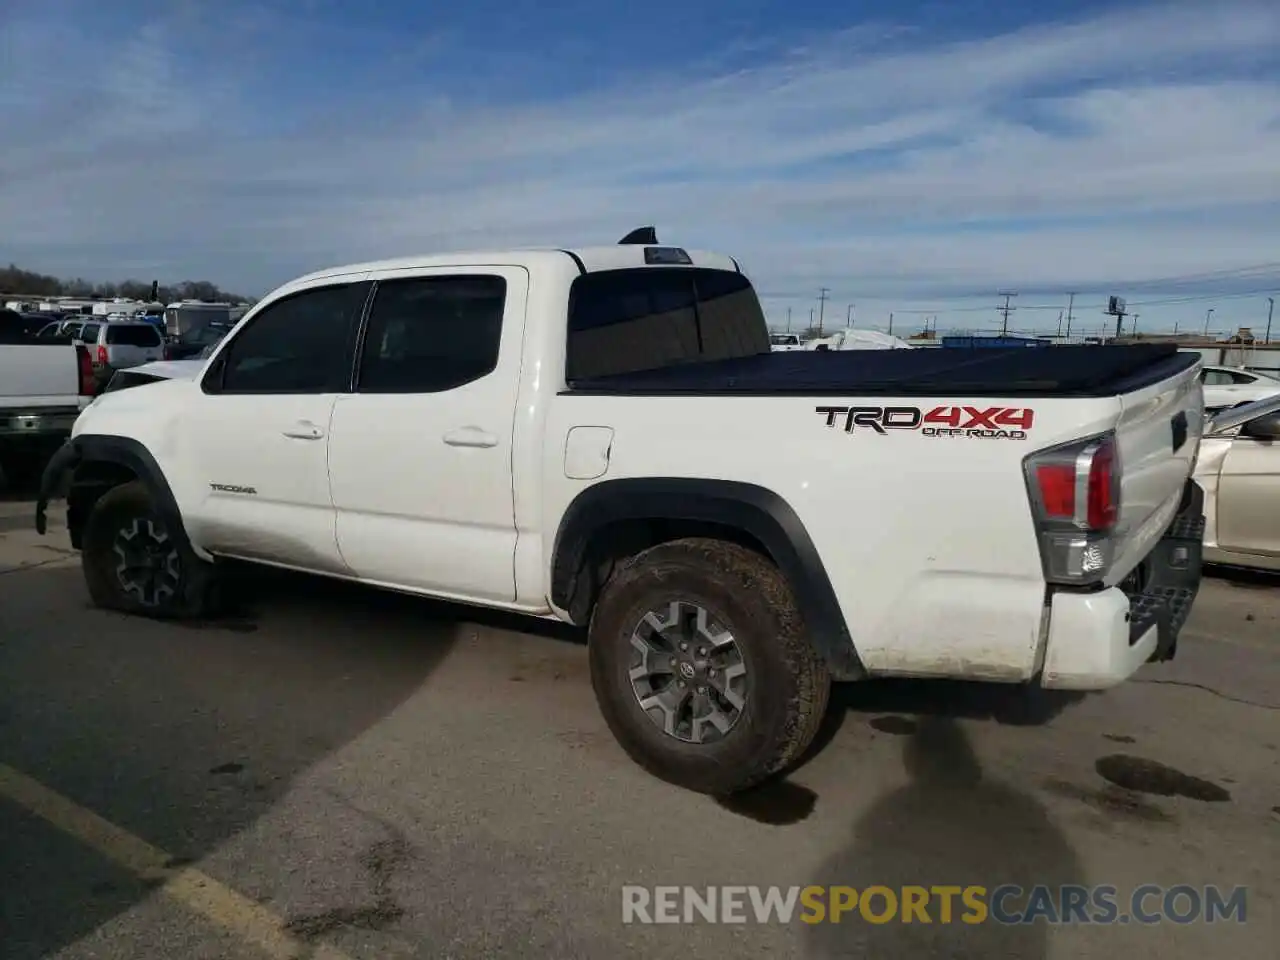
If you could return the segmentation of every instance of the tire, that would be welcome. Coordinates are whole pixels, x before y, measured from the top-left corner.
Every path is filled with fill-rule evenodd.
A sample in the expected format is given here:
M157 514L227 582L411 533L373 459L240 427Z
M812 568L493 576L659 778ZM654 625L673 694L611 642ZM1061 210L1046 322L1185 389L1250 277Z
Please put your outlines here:
M607 725L627 754L640 766L661 779L696 792L723 797L747 790L782 772L805 751L816 735L827 706L831 683L826 664L809 641L789 586L778 570L764 557L730 542L699 538L678 540L647 549L620 565L605 585L592 616L589 631L589 657L593 688ZM632 667L646 664L654 670L632 685ZM685 708L671 710L677 701L704 715L696 724ZM719 712L719 725L705 718L709 710ZM690 645L687 653L679 650L680 636ZM646 710L641 699L662 704ZM706 621L694 621L701 608ZM697 656L703 646L711 656Z
M173 539L160 518L147 487L138 480L111 489L97 501L86 523L82 548L82 566L91 601L100 608L160 619L188 619L208 616L215 612L219 592L215 566L197 557L188 546ZM120 567L145 549L155 573L154 580L134 571L125 572Z

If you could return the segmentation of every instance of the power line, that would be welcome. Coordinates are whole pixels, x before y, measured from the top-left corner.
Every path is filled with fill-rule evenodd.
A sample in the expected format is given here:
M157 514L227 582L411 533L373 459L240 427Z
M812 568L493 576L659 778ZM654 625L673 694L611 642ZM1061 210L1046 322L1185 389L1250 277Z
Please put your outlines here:
M1128 301L1130 306L1150 306L1246 299L1268 295L1280 288L1280 278L1277 278L1277 284L1241 292L1194 295ZM990 306L970 306L942 307L936 306L915 309L895 308L895 313L910 315L932 315L936 313L988 313ZM1060 303L1021 304L1011 310L1022 311L1059 311L1063 308ZM1106 310L1106 301L1090 304L1082 304L1082 311ZM1003 307L997 307L998 312Z
M1129 289L1147 287L1160 287L1184 285L1188 283L1201 283L1238 278L1247 274L1266 274L1280 272L1280 261L1277 261L1235 268L1230 268L1198 273L1175 275L1167 277L1128 281L1123 281L1119 284Z

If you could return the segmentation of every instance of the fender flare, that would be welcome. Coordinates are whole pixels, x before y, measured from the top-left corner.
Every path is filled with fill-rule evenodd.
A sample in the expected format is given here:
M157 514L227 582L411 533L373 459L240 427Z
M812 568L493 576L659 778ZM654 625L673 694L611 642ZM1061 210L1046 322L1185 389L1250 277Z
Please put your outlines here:
M608 480L592 485L577 495L564 512L553 546L550 599L557 608L573 613L575 594L579 593L579 578L594 535L617 521L645 519L712 523L741 531L762 544L791 586L815 647L824 658L836 680L854 680L868 675L859 657L821 557L796 513L782 497L767 488L744 482L692 478L662 477Z
M74 547L79 548L81 531L95 497L86 505L74 495L74 476L84 467L96 464L112 464L125 468L147 487L160 518L183 549L190 550L191 546L180 509L162 469L145 445L132 438L102 434L83 434L69 440L51 459L45 471L36 508L36 530L43 535L47 527L46 512L49 499L63 487L68 475L73 478L72 489L68 491L68 522Z

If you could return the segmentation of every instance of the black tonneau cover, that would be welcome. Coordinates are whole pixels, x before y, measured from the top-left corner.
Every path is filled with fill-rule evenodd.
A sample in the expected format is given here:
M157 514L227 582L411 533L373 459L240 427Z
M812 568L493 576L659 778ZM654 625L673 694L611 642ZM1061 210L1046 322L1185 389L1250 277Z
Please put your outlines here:
M734 359L678 365L650 371L570 381L571 393L673 395L874 395L1044 397L1101 397L1128 393L1159 382L1192 366L1200 359L1195 353L1180 353L1174 344L1138 344L1110 346L1055 346L1035 348L923 348L919 349L773 352Z

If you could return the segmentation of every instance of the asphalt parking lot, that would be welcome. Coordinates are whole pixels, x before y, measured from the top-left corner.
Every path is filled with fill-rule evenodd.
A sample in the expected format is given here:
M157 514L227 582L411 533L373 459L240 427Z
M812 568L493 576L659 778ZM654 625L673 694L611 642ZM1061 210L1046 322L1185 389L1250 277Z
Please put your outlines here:
M788 780L730 807L662 785L633 767L608 734L591 698L584 647L571 632L422 601L298 578L263 574L248 583L243 616L185 627L128 619L91 609L61 528L40 539L30 529L30 503L0 502L0 958L269 957L365 958L614 957L1018 957L1274 958L1280 850L1280 588L1262 578L1208 580L1174 663L1145 668L1137 682L1036 715L987 690L938 684L863 685L840 690L819 750ZM981 885L1247 886L1246 922L1046 925L870 923L852 914L839 924L623 924L623 885Z

